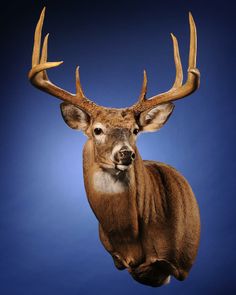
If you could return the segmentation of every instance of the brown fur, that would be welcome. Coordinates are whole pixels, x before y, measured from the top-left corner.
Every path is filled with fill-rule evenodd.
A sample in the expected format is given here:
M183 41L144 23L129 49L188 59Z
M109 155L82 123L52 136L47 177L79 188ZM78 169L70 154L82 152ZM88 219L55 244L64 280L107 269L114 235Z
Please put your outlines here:
M112 256L118 269L127 268L133 278L141 283L153 286L159 286L163 284L169 275L174 275L177 279L182 280L186 278L196 256L199 242L200 228L200 221L198 207L191 188L183 176L173 168L165 164L151 161L143 161L136 149L136 158L132 167L127 173L129 181L128 188L124 193L114 194L99 193L94 190L92 180L93 173L99 168L94 159L94 146L92 140L88 140L84 148L83 161L85 186L89 202L99 222L100 237L104 246Z
M84 181L87 194L90 205L99 222L99 230L100 238L107 251L111 254L118 269L123 269L127 268L134 279L141 283L152 286L160 286L168 282L171 274L180 280L184 280L188 274L196 257L200 234L200 220L198 206L190 186L183 176L173 168L163 163L142 160L136 147L136 136L133 129L154 131L158 129L166 122L174 108L172 104L162 105L143 113L138 117L132 112L127 110L107 109L89 118L83 111L72 105L63 103L61 107L62 113L67 124L72 128L76 125L85 132L89 138L84 148L83 155ZM125 145L132 149L136 156L134 161L123 171L116 168L116 159L112 158L115 149ZM101 135L95 135L95 128L103 129Z

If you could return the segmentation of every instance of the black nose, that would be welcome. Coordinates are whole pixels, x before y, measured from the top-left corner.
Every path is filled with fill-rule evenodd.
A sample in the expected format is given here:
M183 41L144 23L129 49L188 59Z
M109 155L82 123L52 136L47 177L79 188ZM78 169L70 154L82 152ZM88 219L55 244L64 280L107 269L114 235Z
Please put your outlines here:
M130 165L135 158L135 153L129 149L126 148L128 147L122 147L117 153L117 160L123 165Z

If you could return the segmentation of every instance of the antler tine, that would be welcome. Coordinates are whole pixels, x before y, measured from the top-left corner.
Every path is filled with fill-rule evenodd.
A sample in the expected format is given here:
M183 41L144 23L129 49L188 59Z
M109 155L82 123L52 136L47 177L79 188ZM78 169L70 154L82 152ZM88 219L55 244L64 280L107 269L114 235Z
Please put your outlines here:
M173 85L171 90L175 89L181 86L182 86L183 77L183 73L181 60L179 52L178 42L176 37L171 33L171 35L173 43L174 55L174 59L176 71L176 76L175 81Z
M195 23L193 17L189 11L190 36L189 60L187 81L182 86L183 75L181 61L179 53L178 44L176 37L172 33L171 35L173 42L174 54L174 58L176 70L176 76L175 81L172 87L169 91L159 94L150 98L146 100L139 101L134 105L130 109L136 112L141 112L156 106L157 105L182 98L194 92L199 87L200 83L200 72L196 67L197 45L197 35Z
M44 20L45 14L45 10L46 8L44 7L40 15L40 17L35 30L34 40L34 44L32 58L32 67L36 66L39 62L40 55L41 37L42 28Z
M143 75L143 80L141 92L139 98L139 102L146 100L147 88L147 77L146 70L144 70Z
M34 39L34 43L32 57L32 67L29 72L28 77L31 83L36 87L64 101L71 103L80 107L89 113L92 113L94 109L100 108L97 105L85 97L80 84L78 68L77 67L76 74L76 94L73 94L57 86L51 82L48 78L46 71L47 69L59 66L63 63L62 61L56 62L47 62L47 56L48 38L49 34L46 35L43 43L41 57L40 56L41 38L41 34L44 20L45 12L45 6L42 11L38 22L36 27Z
M84 93L83 92L80 80L79 67L78 65L76 68L76 95L81 97L85 97Z
M43 44L42 53L40 61L40 64L43 64L47 62L47 55L48 41L49 33L45 36ZM43 73L43 77L44 79L48 79L48 77L46 72L44 69Z
M195 68L196 66L197 47L197 37L196 26L192 15L190 11L189 13L189 17L190 29L190 43L189 60L189 68Z

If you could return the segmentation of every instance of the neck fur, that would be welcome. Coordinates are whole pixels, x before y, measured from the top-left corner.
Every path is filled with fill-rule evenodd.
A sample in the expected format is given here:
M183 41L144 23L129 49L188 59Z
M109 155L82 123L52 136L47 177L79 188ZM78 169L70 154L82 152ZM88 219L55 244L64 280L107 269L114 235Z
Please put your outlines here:
M136 234L138 230L137 204L136 199L135 170L134 165L126 171L118 171L114 169L106 169L100 168L98 164L95 162L94 157L93 143L89 141L85 144L83 156L84 180L85 186L89 203L103 229L107 231L120 232L128 230L132 236Z

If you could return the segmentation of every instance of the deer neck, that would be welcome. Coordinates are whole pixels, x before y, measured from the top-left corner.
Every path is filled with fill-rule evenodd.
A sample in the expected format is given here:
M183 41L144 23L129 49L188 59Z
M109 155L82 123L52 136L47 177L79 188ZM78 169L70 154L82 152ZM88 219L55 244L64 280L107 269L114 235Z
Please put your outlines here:
M128 235L137 236L138 232L138 220L137 197L137 190L138 192L136 169L134 164L128 171L120 172L100 168L99 163L96 163L94 155L94 148L92 140L88 140L84 147L83 156L84 182L89 203L103 229L107 232L122 233L127 232ZM142 158L134 160L138 165L142 165Z

